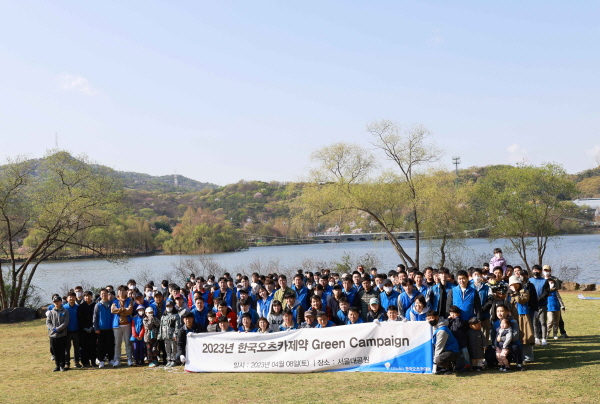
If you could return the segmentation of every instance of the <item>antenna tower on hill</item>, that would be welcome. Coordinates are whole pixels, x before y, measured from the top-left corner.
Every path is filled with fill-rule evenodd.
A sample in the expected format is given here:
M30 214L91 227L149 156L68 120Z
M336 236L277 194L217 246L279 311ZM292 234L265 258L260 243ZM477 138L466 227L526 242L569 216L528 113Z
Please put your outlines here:
M177 187L178 187L178 180L177 171L176 169L173 176L174 178L174 186Z

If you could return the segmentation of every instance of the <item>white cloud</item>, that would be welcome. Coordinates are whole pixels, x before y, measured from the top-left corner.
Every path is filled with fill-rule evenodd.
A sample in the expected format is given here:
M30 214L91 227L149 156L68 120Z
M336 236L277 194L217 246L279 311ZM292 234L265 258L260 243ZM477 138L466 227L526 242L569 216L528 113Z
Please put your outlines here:
M515 143L506 148L509 153L509 161L512 163L516 163L527 162L528 160L528 151L520 146L519 144Z
M437 46L440 45L445 42L445 38L442 35L442 30L433 30L433 37L429 38L428 41L429 45L433 46Z
M95 96L101 93L100 91L93 87L89 81L85 78L79 75L73 75L64 73L58 77L58 82L61 89L65 91L77 91L84 94L88 96Z
M596 165L600 165L600 145L595 144L592 148L588 149L585 151L587 155L591 157Z

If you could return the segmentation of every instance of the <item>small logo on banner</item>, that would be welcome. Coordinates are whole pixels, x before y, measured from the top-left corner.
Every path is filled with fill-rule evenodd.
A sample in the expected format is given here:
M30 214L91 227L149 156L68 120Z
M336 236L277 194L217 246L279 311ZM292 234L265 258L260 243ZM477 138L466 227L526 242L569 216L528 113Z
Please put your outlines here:
M386 362L385 365L386 370L389 370L391 365L390 362Z

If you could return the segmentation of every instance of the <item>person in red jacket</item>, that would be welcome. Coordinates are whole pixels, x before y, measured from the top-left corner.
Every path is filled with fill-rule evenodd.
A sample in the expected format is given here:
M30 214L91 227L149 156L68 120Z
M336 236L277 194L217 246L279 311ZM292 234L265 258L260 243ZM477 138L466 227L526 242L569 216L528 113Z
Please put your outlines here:
M226 317L228 320L230 327L234 329L233 330L237 331L237 315L232 309L228 307L226 302L225 301L221 301L218 306L217 319L219 319L222 317Z

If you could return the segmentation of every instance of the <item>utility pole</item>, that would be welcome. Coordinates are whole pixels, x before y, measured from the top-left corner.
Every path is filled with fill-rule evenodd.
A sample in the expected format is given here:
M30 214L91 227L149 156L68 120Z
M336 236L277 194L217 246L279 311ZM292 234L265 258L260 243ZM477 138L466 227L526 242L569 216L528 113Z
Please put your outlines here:
M175 170L173 177L174 175L174 186L177 187L178 187L178 181L177 174L177 170Z
M459 156L453 156L452 159L455 166L456 179L455 180L456 185L458 185L459 175L458 170L458 166L461 162L461 160Z

